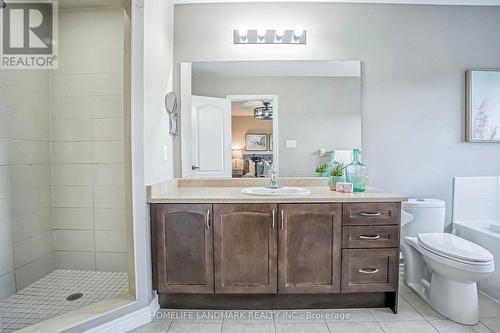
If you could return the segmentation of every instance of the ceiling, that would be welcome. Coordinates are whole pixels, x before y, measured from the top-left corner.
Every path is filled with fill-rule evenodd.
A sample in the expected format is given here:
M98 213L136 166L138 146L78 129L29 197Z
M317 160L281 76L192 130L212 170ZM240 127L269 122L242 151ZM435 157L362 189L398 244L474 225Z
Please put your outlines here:
M248 3L253 2L257 3L276 2L295 2L310 3L315 2L326 3L330 2L347 3L377 3L400 4L411 4L434 5L470 5L489 6L487 5L496 6L500 6L500 0L261 0L257 1L239 0L174 0L174 4L185 4L208 3L240 3L244 2Z
M234 101L233 103L232 101L231 114L233 116L248 116L253 117L253 111L254 107L250 107L244 104L249 101ZM258 106L262 105L261 101L255 101L255 102L261 104Z

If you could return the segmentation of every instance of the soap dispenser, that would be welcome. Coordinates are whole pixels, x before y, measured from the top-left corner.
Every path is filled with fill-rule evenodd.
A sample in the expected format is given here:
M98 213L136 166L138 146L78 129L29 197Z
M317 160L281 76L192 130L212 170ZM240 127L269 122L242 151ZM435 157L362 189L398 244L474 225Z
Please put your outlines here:
M360 151L357 147L353 151L353 162L346 166L345 170L347 182L352 183L354 192L364 192L366 188L366 166L361 162L359 157Z

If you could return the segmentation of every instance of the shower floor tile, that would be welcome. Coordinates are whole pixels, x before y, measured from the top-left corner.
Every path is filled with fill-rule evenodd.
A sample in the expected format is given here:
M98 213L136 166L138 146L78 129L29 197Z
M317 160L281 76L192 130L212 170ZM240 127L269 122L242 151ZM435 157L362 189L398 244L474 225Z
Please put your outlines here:
M18 330L36 323L90 304L128 292L128 274L123 272L110 272L63 270L56 270L10 297L0 301L0 332L4 333ZM82 297L72 301L65 300L68 296L75 293L83 293Z

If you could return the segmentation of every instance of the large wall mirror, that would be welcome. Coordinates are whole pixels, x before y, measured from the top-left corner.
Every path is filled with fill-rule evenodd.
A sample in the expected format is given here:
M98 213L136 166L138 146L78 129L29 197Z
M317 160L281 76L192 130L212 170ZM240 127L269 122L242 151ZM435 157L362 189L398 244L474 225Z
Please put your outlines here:
M322 60L318 61L234 61L181 63L181 129L182 177L267 177L270 168L275 167L280 177L305 177L314 175L315 167L320 163L328 161L328 151L336 150L336 160L348 162L352 148L361 146L361 62L355 61ZM322 149L327 155L321 154Z

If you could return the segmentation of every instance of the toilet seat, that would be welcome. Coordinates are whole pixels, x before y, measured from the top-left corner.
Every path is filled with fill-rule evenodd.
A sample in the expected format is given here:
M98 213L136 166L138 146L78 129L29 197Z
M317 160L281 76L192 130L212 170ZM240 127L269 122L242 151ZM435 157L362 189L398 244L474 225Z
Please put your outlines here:
M429 250L421 245L417 237L405 237L405 243L413 247L425 257L448 266L462 271L475 272L486 272L494 270L494 261L484 262L474 262L461 260L450 256L445 256L437 253L433 251Z
M493 260L493 256L489 251L474 243L451 234L445 233L422 233L418 235L418 244L423 248L430 252L442 257L470 265L489 265Z

